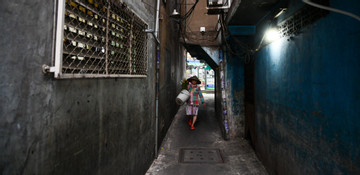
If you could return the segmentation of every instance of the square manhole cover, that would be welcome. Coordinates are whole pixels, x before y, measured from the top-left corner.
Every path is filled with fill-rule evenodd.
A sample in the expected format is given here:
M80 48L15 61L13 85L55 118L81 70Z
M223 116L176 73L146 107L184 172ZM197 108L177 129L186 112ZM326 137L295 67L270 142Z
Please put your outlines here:
M180 163L224 163L223 158L221 154L220 149L208 148L182 148L184 149L180 149Z

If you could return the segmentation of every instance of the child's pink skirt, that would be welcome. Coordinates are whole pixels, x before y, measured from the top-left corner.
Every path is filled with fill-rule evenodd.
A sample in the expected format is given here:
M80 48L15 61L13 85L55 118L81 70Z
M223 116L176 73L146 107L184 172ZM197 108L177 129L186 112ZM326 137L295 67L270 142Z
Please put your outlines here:
M186 110L186 115L198 115L198 111L199 107L195 106L187 105Z

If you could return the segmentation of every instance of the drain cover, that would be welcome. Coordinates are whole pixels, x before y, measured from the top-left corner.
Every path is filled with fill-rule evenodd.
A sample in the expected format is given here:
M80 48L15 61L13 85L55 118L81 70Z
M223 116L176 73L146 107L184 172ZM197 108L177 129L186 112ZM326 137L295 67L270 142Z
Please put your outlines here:
M221 154L220 149L206 148L182 148L184 149L180 149L180 163L223 163L223 159Z

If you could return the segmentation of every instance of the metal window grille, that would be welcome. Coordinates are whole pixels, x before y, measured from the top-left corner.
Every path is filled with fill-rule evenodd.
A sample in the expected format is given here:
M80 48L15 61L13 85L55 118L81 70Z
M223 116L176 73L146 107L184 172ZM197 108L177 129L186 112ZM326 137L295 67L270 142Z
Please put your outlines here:
M112 77L146 77L147 73L147 34L143 31L147 28L147 24L123 4L109 0L66 0L58 3L58 15L57 19L58 23L57 30L55 65L52 69L56 78L89 78Z
M293 15L279 24L280 33L283 37L288 36L293 36L298 34L302 28L303 28L313 23L319 19L327 15L329 12L325 10L310 6L306 5L300 9ZM329 5L329 0L316 0L318 1L313 1L324 5Z

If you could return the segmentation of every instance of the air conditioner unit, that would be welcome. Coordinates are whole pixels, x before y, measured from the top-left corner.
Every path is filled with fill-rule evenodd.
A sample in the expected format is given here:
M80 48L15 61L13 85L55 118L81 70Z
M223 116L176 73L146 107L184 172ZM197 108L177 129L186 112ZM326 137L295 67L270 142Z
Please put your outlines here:
M210 7L217 7L225 5L224 4L224 0L207 0L207 6Z
M207 0L207 10L209 11L206 13L210 15L215 14L213 15L217 14L220 14L224 12L225 10L225 12L230 8L231 4L231 0Z

